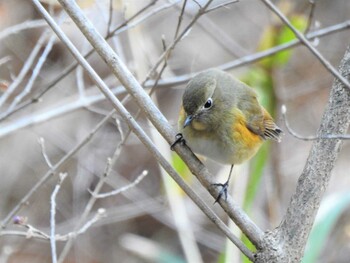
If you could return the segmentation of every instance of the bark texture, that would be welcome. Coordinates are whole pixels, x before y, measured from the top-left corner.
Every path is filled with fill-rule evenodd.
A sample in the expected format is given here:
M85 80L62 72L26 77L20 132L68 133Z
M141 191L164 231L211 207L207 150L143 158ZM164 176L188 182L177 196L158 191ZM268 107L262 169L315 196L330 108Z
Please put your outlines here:
M328 185L335 162L342 145L342 141L338 139L319 139L313 143L310 153L303 171L298 181L296 190L292 197L286 214L280 226L274 230L265 234L263 248L257 252L255 262L263 263L267 262L271 263L278 262L300 262L302 258L308 237L312 227L322 197ZM333 83L328 104L325 110L317 136L324 136L330 134L345 134L348 130L350 119L350 90L343 85L337 78ZM339 71L348 81L350 78L350 50L349 46L339 67Z

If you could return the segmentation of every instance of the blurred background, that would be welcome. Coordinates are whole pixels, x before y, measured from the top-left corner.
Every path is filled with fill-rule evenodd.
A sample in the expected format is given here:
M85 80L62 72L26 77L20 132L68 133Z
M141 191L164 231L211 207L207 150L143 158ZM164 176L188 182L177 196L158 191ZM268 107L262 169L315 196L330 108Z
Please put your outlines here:
M50 242L45 235L50 235L50 198L62 174L68 174L60 186L56 199L56 233L64 239L57 242L57 252L62 262L249 262L241 254L160 168L158 164L118 115L111 112L111 106L80 66L72 68L75 61L63 44L57 39L30 0L2 1L0 6L0 218L2 225L0 232L0 262L51 262ZM123 60L129 69L148 91L152 91L152 97L172 126L177 130L177 117L184 87L193 74L212 67L222 68L256 89L262 104L272 113L285 134L281 143L266 143L250 162L235 168L231 194L263 231L279 226L306 161L312 142L295 138L287 130L281 115L281 105L287 105L286 117L292 129L302 137L314 136L318 129L334 78L304 45L298 45L292 33L260 0L247 0L235 2L216 0L209 6L209 11L201 16L174 47L162 71L163 63L155 70L151 70L167 47L171 46L175 38L181 35L206 1L79 0L78 3L88 17ZM305 252L304 262L350 262L350 192L349 162L350 146L345 140ZM318 0L313 4L306 0L290 1L273 1L298 30L314 37L311 42L336 69L349 44L350 2L346 0ZM227 216L195 178L142 114L98 55L92 54L87 60L132 114L161 151L185 179L224 221L228 221ZM55 0L40 1L83 55L92 50L90 45ZM103 193L118 189L131 183L147 173L138 184L119 194L95 200L90 193L96 189ZM221 183L227 177L229 168L204 159L202 160ZM282 52L274 52L274 48L295 43L292 47ZM230 223L233 230L240 236L240 232ZM271 51L268 57L261 51Z

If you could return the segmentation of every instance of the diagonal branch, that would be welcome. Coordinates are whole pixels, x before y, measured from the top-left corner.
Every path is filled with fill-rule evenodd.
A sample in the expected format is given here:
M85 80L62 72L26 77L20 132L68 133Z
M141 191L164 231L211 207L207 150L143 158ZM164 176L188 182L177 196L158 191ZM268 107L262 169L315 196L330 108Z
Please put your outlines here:
M61 5L67 12L83 33L94 47L98 53L108 65L116 76L132 96L138 105L169 144L173 143L175 136L175 132L171 127L166 119L137 81L117 55L84 15L78 6L72 1L60 0ZM237 204L229 197L225 203L222 199L220 203L223 208L234 221L251 241L255 245L259 248L261 238L263 233ZM187 146L176 145L175 150L185 162L191 171L216 199L220 190L216 187L211 187L214 183L214 177L198 159ZM115 107L119 102L109 90L102 90ZM167 172L171 174L172 167L168 167ZM192 199L193 196L186 192ZM174 44L167 49L170 50ZM180 33L179 38L183 37ZM163 158L161 155L159 158ZM71 53L75 56L76 54ZM154 151L153 149L148 149Z
M152 142L135 120L91 67L64 34L42 6L38 0L32 0L35 6L44 17L64 44L68 47L73 55L86 70L97 85L123 118L130 128L160 164L178 184L184 191L208 217L248 258L253 259L253 255L238 238L234 236L223 222L212 210L183 180L155 147ZM83 14L77 5L72 1L60 1L61 4L93 45L106 62L111 66L114 72L136 100L141 107L146 113L154 124L157 124L157 128L170 143L176 134L167 122L165 118L154 105L151 99L117 56ZM193 161L192 166L198 173L203 172L210 175L205 167L199 161L188 148L182 147L176 147L181 149L182 155L187 154ZM262 235L261 230L256 227L253 222L244 228L249 230L247 236L252 236L253 241L259 240ZM242 217L247 217L242 210ZM248 223L252 222L248 218ZM246 222L241 222L245 225Z
M318 50L309 42L305 36L296 29L282 12L269 0L261 0L264 4L278 16L290 29L301 42L308 48L325 67L329 72L330 72L343 83L343 85L350 89L350 85L349 81L345 78L330 64L328 60L326 60Z

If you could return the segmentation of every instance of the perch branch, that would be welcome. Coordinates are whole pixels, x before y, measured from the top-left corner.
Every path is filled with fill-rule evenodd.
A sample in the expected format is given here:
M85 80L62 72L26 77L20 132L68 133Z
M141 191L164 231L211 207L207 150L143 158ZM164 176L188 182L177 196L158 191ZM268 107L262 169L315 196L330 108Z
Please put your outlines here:
M248 258L252 259L252 253L244 246L242 242L233 235L228 228L203 200L198 197L198 196L182 179L154 146L152 142L130 114L108 88L100 78L67 38L47 13L38 0L33 0L33 2L61 40L70 50L73 55L86 70L94 81L105 95L111 102L114 107L140 140L147 148L162 166L186 193L197 205L219 228ZM100 55L104 54L103 57L107 63L112 63L113 67L122 83L129 89L131 95L136 98L139 105L141 104L143 109L147 105L151 105L147 109L146 114L152 117L152 121L157 124L159 130L165 135L168 142L173 140L175 133L171 128L164 117L154 105L152 101L139 84L121 62L117 56L110 48L103 38L97 33L95 29L82 13L77 5L72 1L59 1L63 7L86 35L89 41L93 43ZM199 161L187 147L175 147L182 150L178 152L187 152L187 156L192 156L194 169L199 172L203 171L209 174L205 167ZM254 236L253 240L259 239L262 233L248 217L248 223L252 224L244 228L252 231L247 232L249 236ZM243 211L241 212L247 217ZM244 226L247 223L243 222Z

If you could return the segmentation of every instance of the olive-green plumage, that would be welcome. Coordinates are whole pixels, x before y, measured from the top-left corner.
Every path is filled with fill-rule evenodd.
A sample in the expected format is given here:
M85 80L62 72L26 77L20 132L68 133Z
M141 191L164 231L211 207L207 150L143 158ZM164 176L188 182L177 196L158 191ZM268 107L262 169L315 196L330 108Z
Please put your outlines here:
M179 129L187 143L193 151L206 156L222 163L233 164L238 164L252 157L257 151L261 145L264 139L270 138L279 141L282 132L273 121L271 117L268 113L259 103L257 99L257 95L253 89L236 79L226 72L216 69L210 69L196 75L188 84L183 95L183 107L180 113L179 124Z

